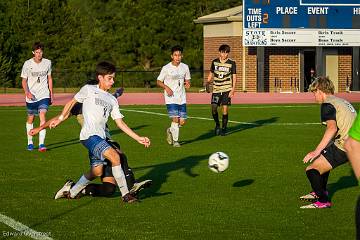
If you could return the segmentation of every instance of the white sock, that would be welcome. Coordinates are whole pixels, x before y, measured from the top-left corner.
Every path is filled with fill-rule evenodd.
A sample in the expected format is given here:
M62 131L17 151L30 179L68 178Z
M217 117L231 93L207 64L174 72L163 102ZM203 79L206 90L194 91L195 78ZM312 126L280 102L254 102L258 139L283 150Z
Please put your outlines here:
M28 133L32 128L33 130L33 124L26 123L26 132L27 130L26 134L27 134L28 145L31 144L33 144L33 138L30 134L29 136Z
M44 144L45 137L46 135L46 129L44 129L40 131L39 134L39 145L42 144Z
M121 167L121 165L116 166L112 167L112 173L115 179L120 191L122 195L123 196L130 192L129 191L127 185L125 175Z
M175 122L172 122L171 125L170 130L172 134L173 138L173 140L177 142L179 137L179 124Z
M83 174L80 179L78 181L70 190L70 194L71 198L75 198L77 194L83 190L90 182Z

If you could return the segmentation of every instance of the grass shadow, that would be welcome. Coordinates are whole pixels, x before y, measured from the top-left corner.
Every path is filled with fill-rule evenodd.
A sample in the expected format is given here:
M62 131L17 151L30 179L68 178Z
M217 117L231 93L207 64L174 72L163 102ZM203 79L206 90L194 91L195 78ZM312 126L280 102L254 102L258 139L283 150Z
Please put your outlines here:
M236 187L244 187L252 184L255 180L253 179L243 179L245 180L241 180L236 182L231 186Z
M259 127L273 123L277 121L279 117L271 117L273 118L263 119L248 123L244 123L238 124L234 126L228 127L226 135L229 135L237 132ZM206 140L212 137L215 137L214 130L209 130L203 134L193 139L181 142L182 145L188 144L199 141Z
M68 141L59 142L48 144L46 145L47 149L47 151L50 151L54 149L61 148L67 146L76 145L74 144L79 144L80 142L78 138L74 138L76 139L66 140Z
M173 192L162 192L160 191L162 184L166 182L171 173L175 171L181 170L188 176L193 178L199 176L199 174L193 173L192 168L199 164L202 161L208 159L208 154L203 155L194 155L183 158L176 161L169 162L160 164L145 166L132 169L137 170L152 169L148 172L139 179L141 181L147 179L153 180L153 183L151 187L143 190L140 194L141 199L152 197L161 196L167 195Z
M76 211L76 210L84 207L91 204L91 203L97 199L93 198L88 198L91 200L88 200L84 203L79 205L79 206L74 207L60 213L56 214L52 216L50 216L46 219L40 222L33 224L28 227L33 228L47 223L60 218L63 216L68 214L69 213ZM64 199L67 201L70 201L66 199Z
M119 133L123 133L123 131L119 129L113 129L115 130L111 130L109 131L111 136L121 134ZM136 131L143 128L150 126L148 125L138 125L140 126L132 127L130 128L135 131Z
M326 185L329 193L329 199L331 200L337 191L341 191L340 190L352 187L354 187L358 186L358 183L355 176L353 172L351 170L351 175L349 176L343 176L338 179L337 182Z
M258 120L253 122L246 123L242 123L228 128L227 134L225 135L229 135L237 132L246 130L250 129L264 126L277 122L277 121L279 117L273 117L271 118Z

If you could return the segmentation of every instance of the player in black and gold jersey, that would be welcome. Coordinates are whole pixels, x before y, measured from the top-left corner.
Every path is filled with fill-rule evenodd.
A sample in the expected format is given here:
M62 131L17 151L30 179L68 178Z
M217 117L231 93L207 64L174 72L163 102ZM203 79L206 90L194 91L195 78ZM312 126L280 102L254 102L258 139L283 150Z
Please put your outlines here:
M334 96L334 84L326 77L320 77L313 81L310 86L309 91L313 92L315 97L316 102L321 103L321 121L326 127L325 133L316 148L305 156L303 160L304 163L311 163L306 168L306 174L313 190L308 194L299 198L302 200L307 201L311 201L314 203L300 207L302 208L329 208L331 205L326 188L328 178L331 170L339 166L348 162L344 146L344 143L348 136L348 133L356 117L356 112L353 106L345 100Z
M216 124L215 129L215 135L220 135L225 136L226 134L228 118L228 106L231 105L231 99L234 95L235 91L236 79L236 62L228 58L231 46L224 44L219 47L219 58L214 59L212 62L209 75L208 74L207 84L213 83L213 88L211 101L212 111L212 115L214 120ZM222 104L222 128L220 128L220 125L218 113L218 107Z

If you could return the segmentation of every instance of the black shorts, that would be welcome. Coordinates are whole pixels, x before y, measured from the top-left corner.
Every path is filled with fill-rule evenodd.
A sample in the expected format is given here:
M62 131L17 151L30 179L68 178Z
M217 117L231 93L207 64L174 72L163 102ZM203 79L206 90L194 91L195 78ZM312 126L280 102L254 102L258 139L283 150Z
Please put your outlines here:
M214 93L212 94L211 103L211 104L215 104L219 106L222 105L231 105L231 98L229 98L229 95L230 91L226 91L228 92Z
M104 162L106 163L103 165L103 175L102 173L101 178L109 177L113 177L112 172L112 166L110 161L106 159L105 160Z
M321 153L326 159L329 162L333 169L339 166L348 162L348 159L346 153L338 148L334 143L332 143L324 149L323 149Z

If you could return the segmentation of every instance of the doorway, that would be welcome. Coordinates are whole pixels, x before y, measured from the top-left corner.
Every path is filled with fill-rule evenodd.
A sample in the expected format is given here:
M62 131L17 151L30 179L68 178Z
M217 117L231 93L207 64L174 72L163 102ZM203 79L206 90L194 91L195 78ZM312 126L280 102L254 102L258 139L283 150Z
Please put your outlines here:
M313 80L316 76L316 54L315 49L313 50L304 50L304 92L307 92L310 85Z
M338 49L336 48L326 48L324 52L325 54L325 68L326 72L325 76L329 77L329 78L333 83L335 88L335 92L338 92L338 87L339 83L338 78L338 67L339 63L338 56Z

